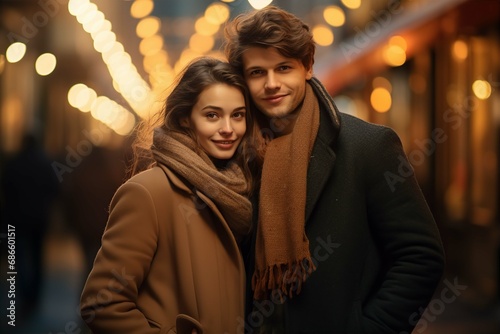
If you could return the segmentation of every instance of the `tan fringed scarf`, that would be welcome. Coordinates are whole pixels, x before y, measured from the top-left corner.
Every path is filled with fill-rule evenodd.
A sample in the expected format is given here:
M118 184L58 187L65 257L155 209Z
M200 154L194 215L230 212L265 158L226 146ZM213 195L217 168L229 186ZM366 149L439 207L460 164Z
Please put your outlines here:
M188 181L194 188L213 200L217 207L221 212L237 240L242 236L248 234L251 228L252 206L247 196L247 185L242 170L234 161L230 161L226 169L221 171L217 169L206 153L200 150L197 154L197 143L188 136L179 132L169 131L162 128L156 128L154 132L152 150L154 158L157 162L165 165Z
M319 127L319 105L311 86L307 83L305 98L292 132L272 140L267 147L263 165L259 205L259 222L257 231L255 271L252 278L252 284L255 299L267 298L270 292L278 294L281 300L285 296L291 297L300 293L302 284L315 269L309 250L309 242L305 233L305 219L307 171L310 157Z

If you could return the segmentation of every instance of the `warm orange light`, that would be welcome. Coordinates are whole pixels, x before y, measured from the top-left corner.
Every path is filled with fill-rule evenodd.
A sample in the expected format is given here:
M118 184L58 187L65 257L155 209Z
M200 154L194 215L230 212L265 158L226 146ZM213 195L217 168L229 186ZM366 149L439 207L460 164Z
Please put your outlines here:
M333 33L328 26L319 24L314 27L312 31L313 35L313 38L316 43L321 46L328 46L332 44L334 40L334 36Z
M399 46L402 50L406 51L407 49L407 43L406 39L401 36L397 35L395 35L389 39L389 43L387 44L392 45Z
M195 23L195 29L196 33L207 36L211 36L215 34L219 29L220 26L218 24L214 24L210 22L204 17L200 17Z
M223 23L228 19L230 14L228 6L222 3L214 3L210 5L209 5L205 11L205 17L207 21L213 24L219 25Z
M164 41L163 42L163 37L159 35L154 35L152 36L142 40L139 45L139 50L142 55L147 55L154 54L158 52L162 49Z
M342 26L345 22L345 15L343 11L340 7L336 6L329 6L324 9L323 14L325 21L329 24L334 27L338 27Z
M189 47L194 51L200 53L206 53L212 49L215 43L214 40L215 39L211 36L206 36L198 34L193 34L195 35L192 35L189 41Z
M468 47L466 43L462 40L458 40L453 43L452 49L452 53L454 57L458 60L464 60L467 58L468 54Z
M154 2L151 0L137 0L132 3L130 10L131 16L135 18L141 18L145 17L150 14L153 10L154 6Z
M377 77L373 79L372 84L373 88L377 88L382 87L380 88L385 88L387 91L392 92L392 85L389 80L383 77Z
M403 65L406 61L406 55L405 50L398 45L389 45L384 48L383 53L383 58L386 63L391 66L397 67Z
M371 94L370 99L371 104L374 110L381 113L387 112L391 107L392 103L392 100L390 92L386 89L381 87L374 89Z
M164 50L160 50L159 52L144 57L143 64L144 70L148 73L158 66L162 66L168 64L168 53Z
M0 75L2 74L5 67L6 60L4 55L2 54L0 54Z
M143 19L137 24L136 31L137 36L141 38L145 38L150 37L156 34L160 29L161 24L159 19L156 17L148 17Z

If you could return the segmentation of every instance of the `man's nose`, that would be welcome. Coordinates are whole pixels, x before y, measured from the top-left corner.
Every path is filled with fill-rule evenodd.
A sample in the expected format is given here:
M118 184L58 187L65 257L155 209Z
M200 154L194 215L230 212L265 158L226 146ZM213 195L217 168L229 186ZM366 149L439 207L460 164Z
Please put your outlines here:
M279 88L280 88L280 84L278 78L275 74L271 73L269 73L266 78L265 87L266 89L273 90Z

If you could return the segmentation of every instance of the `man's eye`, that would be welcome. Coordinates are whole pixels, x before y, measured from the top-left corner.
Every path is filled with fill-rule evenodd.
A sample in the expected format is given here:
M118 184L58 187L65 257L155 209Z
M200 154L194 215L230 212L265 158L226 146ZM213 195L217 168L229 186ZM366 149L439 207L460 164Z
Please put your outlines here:
M263 71L261 70L254 70L250 72L250 75L253 76L258 76L263 74Z

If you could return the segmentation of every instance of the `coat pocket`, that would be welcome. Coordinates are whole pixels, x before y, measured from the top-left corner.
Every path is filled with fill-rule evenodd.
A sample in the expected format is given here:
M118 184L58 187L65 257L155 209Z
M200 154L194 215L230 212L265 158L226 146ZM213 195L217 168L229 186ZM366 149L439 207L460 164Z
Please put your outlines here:
M393 331L391 331L383 328L377 323L363 314L362 304L361 301L354 301L353 304L350 321L349 322L349 328L350 332L360 334L360 333L373 334L386 334Z
M183 314L179 314L176 318L176 322L177 334L191 334L193 330L194 329L195 329L197 334L203 334L203 329L201 324L195 319L187 315Z
M361 303L360 301L354 301L352 305L352 308L348 326L349 328L349 332L356 333L363 333L362 330L362 325L363 317Z
M153 320L147 318L147 320L151 328L154 328L159 330L159 334L169 334L171 333L166 331L168 330L165 328L159 323Z

